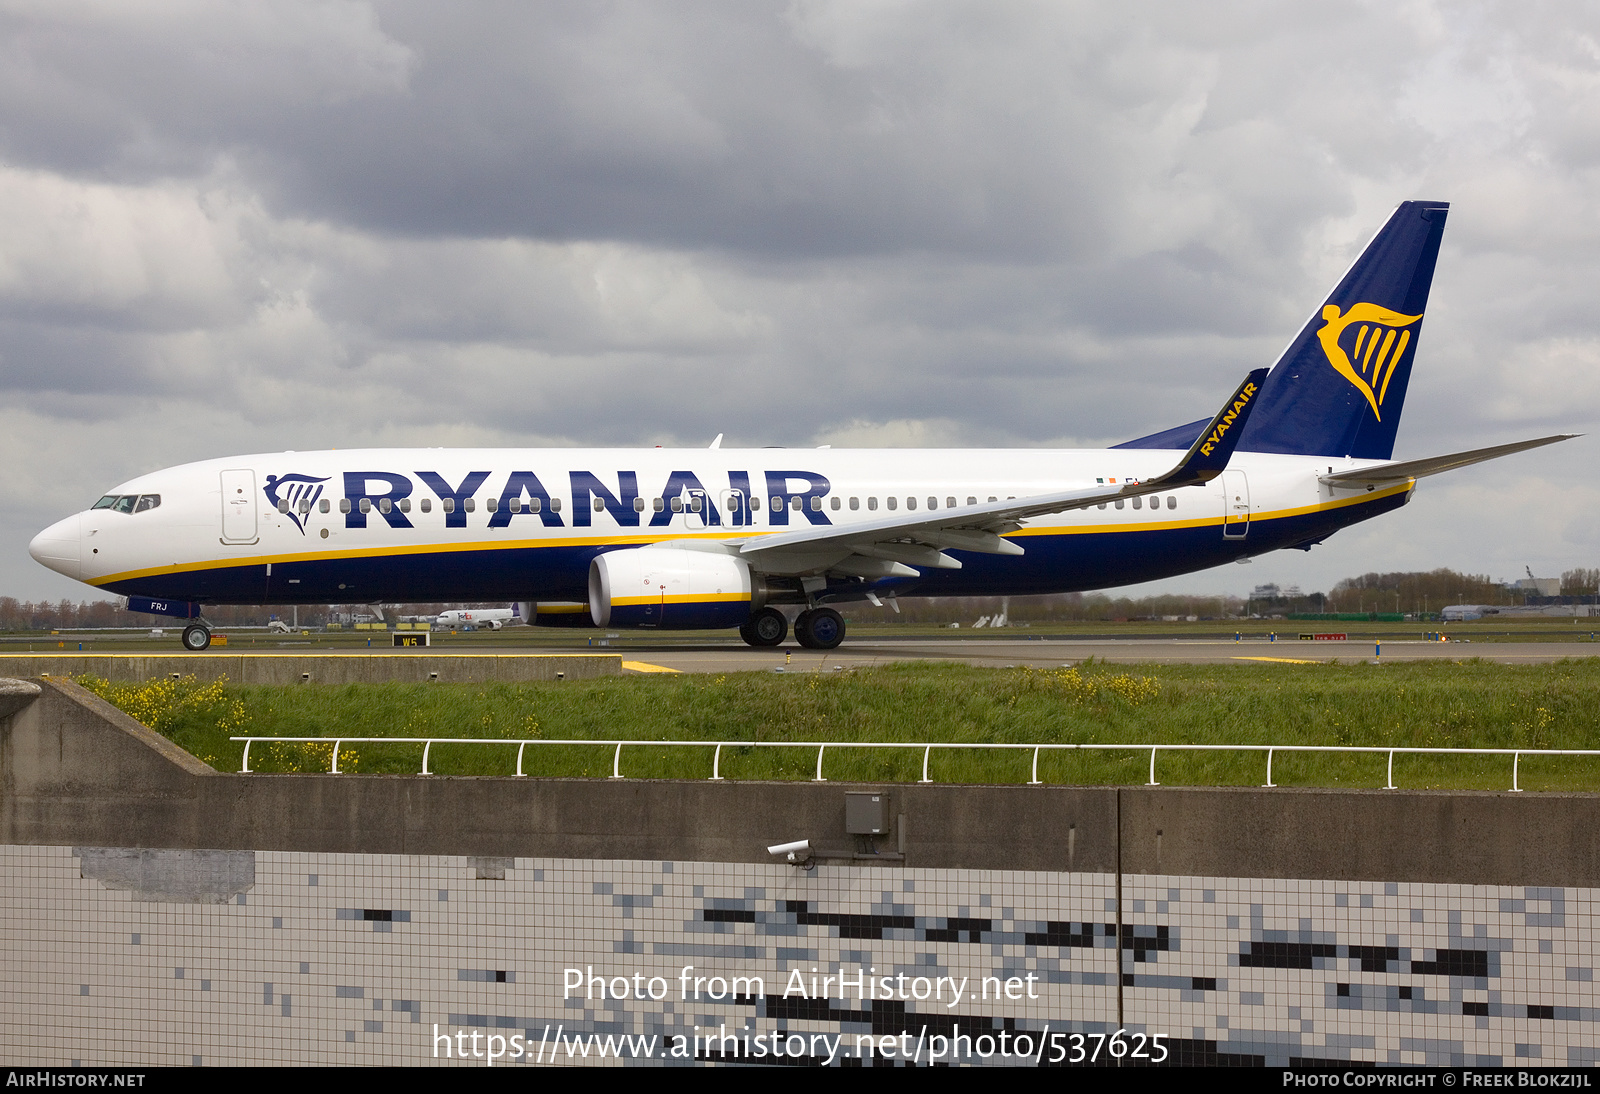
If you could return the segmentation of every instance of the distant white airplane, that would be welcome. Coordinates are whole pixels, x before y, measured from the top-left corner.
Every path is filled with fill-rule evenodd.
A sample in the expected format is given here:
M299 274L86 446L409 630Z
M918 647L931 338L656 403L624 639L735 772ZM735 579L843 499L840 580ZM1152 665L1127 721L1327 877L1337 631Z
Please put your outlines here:
M434 625L438 627L491 629L498 630L509 625L516 625L524 622L515 607L504 608L448 610L440 613Z
M211 641L204 605L509 600L534 624L738 629L752 646L777 646L790 630L806 648L833 648L846 632L836 605L904 596L997 596L1091 590L1185 573L1288 547L1308 549L1340 529L1405 505L1418 478L1565 439L1563 435L1401 463L1391 458L1448 208L1443 202L1412 201L1398 208L1270 370L1252 372L1215 415L1105 450L664 450L354 450L256 455L202 462L139 476L37 535L29 552L50 569L128 597L129 609L185 618L184 645L199 651Z

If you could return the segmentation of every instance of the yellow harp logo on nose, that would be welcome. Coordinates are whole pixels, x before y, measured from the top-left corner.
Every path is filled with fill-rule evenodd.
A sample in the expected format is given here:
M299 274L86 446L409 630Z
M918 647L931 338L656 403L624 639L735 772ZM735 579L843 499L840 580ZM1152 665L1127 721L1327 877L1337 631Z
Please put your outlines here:
M1323 308L1324 325L1316 334L1332 367L1364 394L1376 417L1381 421L1380 407L1394 372L1411 339L1411 331L1404 329L1419 321L1423 315L1406 315L1369 303L1356 303L1341 317L1339 307L1330 303ZM1349 340L1343 337L1351 326L1355 328L1354 342L1348 354L1341 343Z

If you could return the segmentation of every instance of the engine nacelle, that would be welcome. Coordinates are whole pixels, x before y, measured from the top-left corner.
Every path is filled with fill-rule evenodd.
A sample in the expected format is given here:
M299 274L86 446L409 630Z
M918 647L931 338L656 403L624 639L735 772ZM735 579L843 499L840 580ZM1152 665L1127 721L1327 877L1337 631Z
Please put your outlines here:
M589 608L595 626L662 626L687 629L741 627L765 600L765 588L743 560L725 554L654 547L610 552L592 559L589 576Z
M588 602L539 602L528 605L531 613L525 613L524 618L532 625L537 627L576 628L590 628L594 627Z

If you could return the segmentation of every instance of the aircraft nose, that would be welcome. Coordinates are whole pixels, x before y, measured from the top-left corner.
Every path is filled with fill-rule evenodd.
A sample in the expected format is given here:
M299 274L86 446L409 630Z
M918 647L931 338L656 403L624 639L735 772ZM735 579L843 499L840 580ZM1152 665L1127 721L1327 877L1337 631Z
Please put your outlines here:
M81 579L80 538L80 526L81 514L76 514L50 526L34 537L29 546L29 553L39 563L57 572L75 579Z

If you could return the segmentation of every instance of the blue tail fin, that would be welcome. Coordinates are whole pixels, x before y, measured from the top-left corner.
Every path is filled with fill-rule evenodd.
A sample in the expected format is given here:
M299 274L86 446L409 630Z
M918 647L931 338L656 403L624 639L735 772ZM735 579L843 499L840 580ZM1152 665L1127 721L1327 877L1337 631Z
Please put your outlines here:
M1291 344L1269 374L1238 446L1239 450L1374 459L1391 459L1448 209L1448 202L1412 201L1401 204ZM1192 442L1203 422L1195 422L1117 446L1121 448L1181 448Z
M1412 201L1401 204L1270 372L1253 416L1240 443L1241 450L1378 459L1391 459L1448 209L1447 202Z

